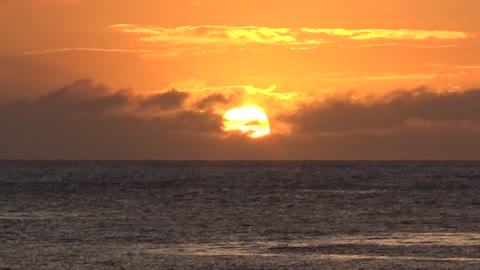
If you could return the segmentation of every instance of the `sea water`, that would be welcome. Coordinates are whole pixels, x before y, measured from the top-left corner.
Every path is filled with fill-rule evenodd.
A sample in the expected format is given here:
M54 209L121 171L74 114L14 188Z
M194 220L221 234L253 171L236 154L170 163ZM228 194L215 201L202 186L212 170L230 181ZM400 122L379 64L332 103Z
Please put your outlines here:
M0 269L480 269L480 162L393 161L389 162L279 161L274 162L166 161L0 161Z

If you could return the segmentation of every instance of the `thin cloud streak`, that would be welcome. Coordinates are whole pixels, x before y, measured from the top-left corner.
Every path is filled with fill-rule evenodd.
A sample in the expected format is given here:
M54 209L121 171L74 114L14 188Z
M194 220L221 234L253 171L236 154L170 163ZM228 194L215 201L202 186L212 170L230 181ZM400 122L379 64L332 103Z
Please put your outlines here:
M230 50L261 49L267 49L273 47L301 51L318 49L322 46L332 46L356 48L385 47L439 48L438 49L459 47L459 44L438 44L437 42L442 40L455 41L471 37L469 33L455 31L425 30L411 30L367 29L357 30L335 29L319 29L305 28L297 29L248 26L242 27L220 26L186 26L174 28L167 28L129 24L118 24L109 26L125 33L139 35L138 40L142 42L158 43L159 47L154 49L99 48L91 47L68 47L24 52L23 55L36 55L66 52L85 52L124 53L137 54L144 58L151 59L176 57L187 54L192 55L201 55L209 53L222 53ZM419 41L423 43L410 43Z
M222 49L211 49L207 50L195 48L173 48L151 49L127 49L109 48L75 47L70 48L49 49L45 50L31 51L23 52L22 55L31 56L36 55L51 54L69 52L81 52L104 53L136 54L143 58L147 59L170 58L176 57L187 54L194 55L202 55L208 53L220 53L226 51Z
M460 69L480 69L480 65L470 65L472 66L466 65L462 65L464 66L455 66L455 68Z
M206 45L216 44L233 45L260 44L285 46L315 46L319 44L330 43L343 43L347 40L352 41L379 40L408 40L412 41L425 40L454 40L465 39L472 36L468 33L459 31L431 30L389 29L362 29L354 30L342 29L290 28L277 28L250 26L235 27L233 26L214 26L210 25L194 26L185 26L174 28L168 28L152 26L146 26L131 24L117 24L110 27L117 28L126 33L142 35L138 40L149 42L156 42L165 43L173 45L183 45L187 44Z
M474 37L470 33L458 31L435 30L395 29L361 29L353 30L337 28L333 29L301 28L275 28L269 27L247 26L206 25L194 26L184 26L173 28L168 28L149 25L125 24L117 24L109 26L125 33L136 36L137 40L141 42L159 44L168 50L176 50L175 56L187 52L197 52L205 53L240 49L245 50L275 48L281 48L289 50L310 50L317 49L321 46L333 46L359 48L396 46L401 47L424 48L450 48L460 46L454 42Z
M137 49L119 49L97 48L75 47L71 48L67 48L51 49L46 50L32 51L25 52L22 54L27 55L34 55L47 54L65 52L77 51L96 52L102 52L123 53L134 53L145 54L158 53L162 52L161 50L157 50Z
M302 32L310 33L325 34L331 36L337 36L346 37L353 40L385 39L394 40L414 40L437 39L464 39L470 37L468 33L457 31L435 30L425 30L403 29L365 29L353 30L337 28L338 29L324 29L306 28L302 28Z
M457 44L433 45L424 45L418 44L398 43L378 43L376 44L369 44L351 45L348 47L355 48L359 48L390 47L397 47L418 48L427 48L438 49L453 48L457 48L461 46Z

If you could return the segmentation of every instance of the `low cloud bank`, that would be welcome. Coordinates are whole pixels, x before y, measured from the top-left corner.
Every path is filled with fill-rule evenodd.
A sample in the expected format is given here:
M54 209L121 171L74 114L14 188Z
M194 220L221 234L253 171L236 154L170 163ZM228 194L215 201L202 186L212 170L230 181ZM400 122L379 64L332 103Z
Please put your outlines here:
M222 129L222 109L237 105L241 97L239 89L216 91L209 89L208 93L177 90L171 90L147 94L139 94L132 90L113 90L89 80L81 80L43 96L15 101L0 108L0 158L13 159L221 159L480 159L480 89L450 92L435 92L425 88L397 91L377 97L360 97L344 94L332 95L311 101L299 100L291 110L270 115L272 130L281 125L289 126L290 133L275 133L270 136L255 140L249 139L239 134L227 134Z

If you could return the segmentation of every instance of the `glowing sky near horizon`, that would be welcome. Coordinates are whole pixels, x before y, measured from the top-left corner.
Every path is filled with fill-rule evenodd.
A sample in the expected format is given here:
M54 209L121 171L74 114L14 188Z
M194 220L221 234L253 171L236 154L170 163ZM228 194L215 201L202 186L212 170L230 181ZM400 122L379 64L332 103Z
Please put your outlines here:
M5 132L0 137L0 146L5 145L4 157L63 157L237 158L299 159L388 158L479 158L480 113L478 109L480 76L480 2L473 0L368 0L356 2L344 0L246 0L242 1L204 0L103 0L0 0L0 114ZM269 134L263 140L251 140L252 130L246 131L242 137L225 129L225 112L252 105L267 113ZM39 137L31 141L23 135L26 129L38 133Z

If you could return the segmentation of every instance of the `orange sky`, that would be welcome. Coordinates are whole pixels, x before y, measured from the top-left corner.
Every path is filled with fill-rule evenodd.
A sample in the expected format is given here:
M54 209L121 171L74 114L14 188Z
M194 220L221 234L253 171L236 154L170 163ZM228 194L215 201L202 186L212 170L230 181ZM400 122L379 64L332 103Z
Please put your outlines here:
M6 157L73 158L186 158L229 159L233 158L356 159L480 158L480 145L474 143L479 134L480 115L475 106L480 76L480 2L475 0L372 0L358 1L336 0L121 0L0 0L0 112L11 134L4 135L3 142L10 142ZM226 110L242 105L258 105L264 109L271 121L272 135L260 141L227 136L221 129L221 117ZM77 121L72 102L78 105L78 110L90 110L92 114L80 131L72 128L63 134L64 126L49 127L50 116L36 120L32 130L42 130L45 136L28 146L19 138L22 132L6 123L35 122L28 114L41 115L54 103L64 115L74 115L61 121ZM144 141L119 150L122 130L134 128L123 122L133 117L140 122L133 125L144 133L128 135L132 141ZM106 131L81 136L82 130L99 130L93 120L108 116L107 124L122 122ZM42 151L57 135L67 145L80 144L79 149ZM110 138L113 144L99 153L94 146ZM154 138L171 141L168 152ZM26 98L29 103L23 108L14 100ZM238 149L234 154L227 150L230 146ZM201 145L216 145L207 151ZM190 143L198 148L181 148ZM183 135L169 137L177 132Z

